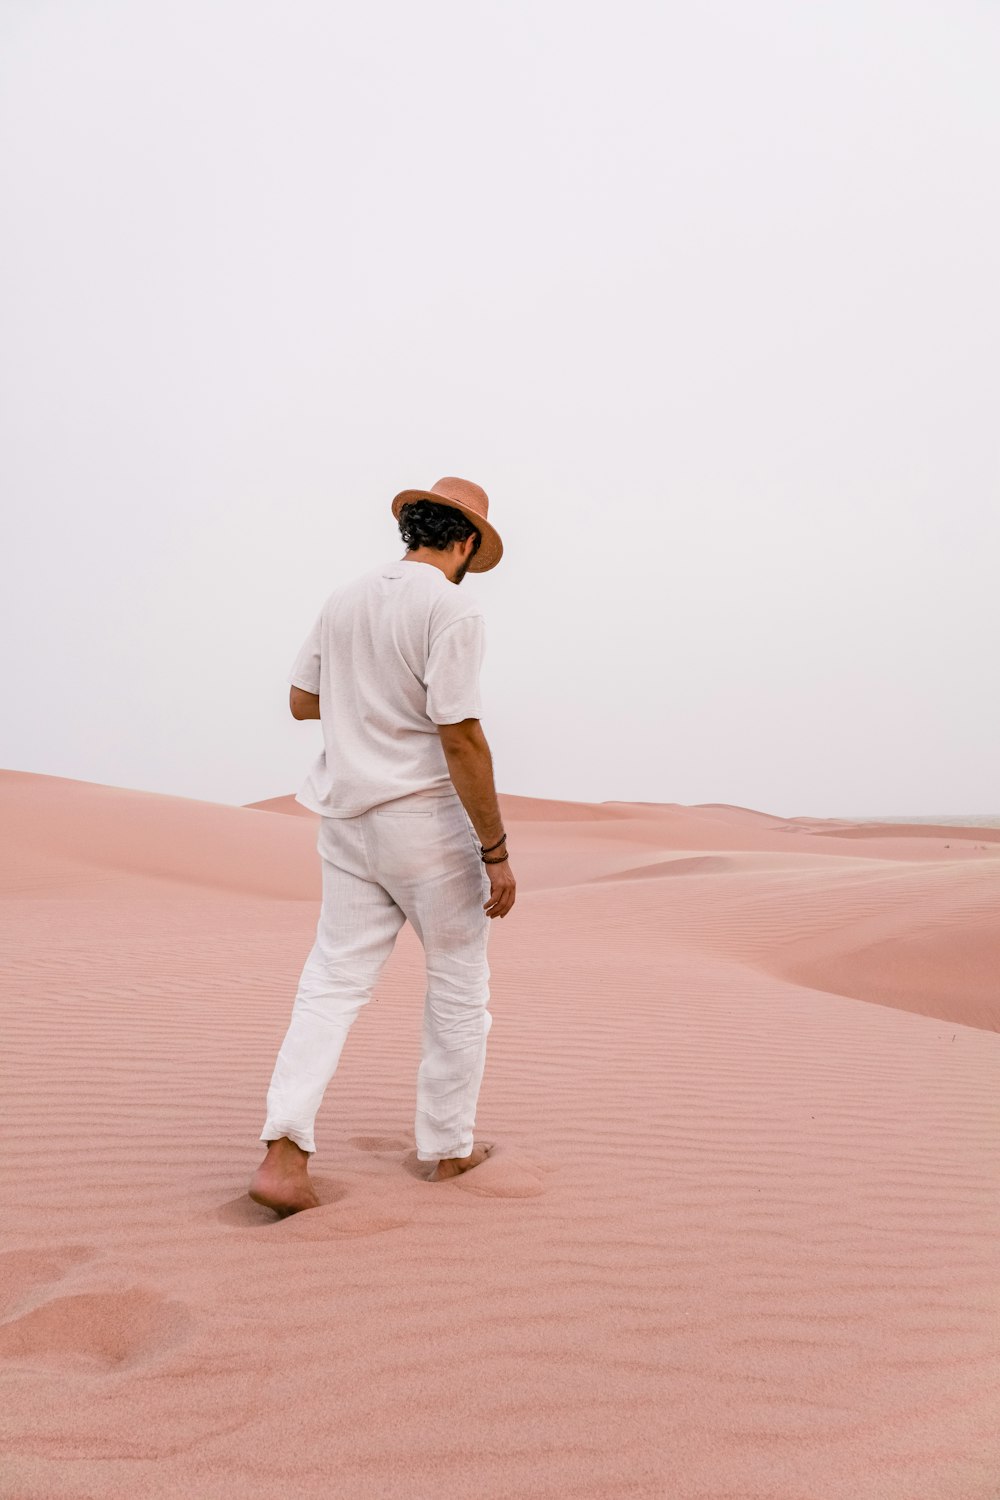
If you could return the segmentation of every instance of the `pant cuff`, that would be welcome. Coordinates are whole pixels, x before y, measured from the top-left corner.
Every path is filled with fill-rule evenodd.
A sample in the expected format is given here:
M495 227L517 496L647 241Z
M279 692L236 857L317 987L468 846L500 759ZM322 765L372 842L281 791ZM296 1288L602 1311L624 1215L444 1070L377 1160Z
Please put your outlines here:
M265 1143L285 1137L289 1138L304 1151L311 1154L315 1153L315 1141L313 1135L293 1128L273 1127L266 1126L258 1140Z
M466 1146L459 1145L428 1153L421 1152L418 1148L416 1154L419 1161L436 1161L468 1156L473 1149L472 1145Z

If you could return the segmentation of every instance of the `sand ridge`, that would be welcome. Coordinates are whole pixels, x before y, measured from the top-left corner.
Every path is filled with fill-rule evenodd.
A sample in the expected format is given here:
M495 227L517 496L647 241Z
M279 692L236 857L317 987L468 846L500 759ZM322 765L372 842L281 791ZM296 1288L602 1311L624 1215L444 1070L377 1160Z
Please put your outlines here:
M0 1258L0 1375L5 1415L5 1483L16 1500L192 1495L509 1500L994 1500L1000 1464L994 1397L1000 1370L1000 992L1000 848L987 831L826 825L742 808L502 799L521 892L514 913L491 932L493 1028L477 1126L496 1152L466 1177L430 1185L415 1170L411 1125L423 984L421 947L408 926L354 1030L319 1117L313 1175L322 1206L282 1221L247 1199L269 1074L319 910L315 817L286 797L242 809L9 771L1 774L5 1231Z

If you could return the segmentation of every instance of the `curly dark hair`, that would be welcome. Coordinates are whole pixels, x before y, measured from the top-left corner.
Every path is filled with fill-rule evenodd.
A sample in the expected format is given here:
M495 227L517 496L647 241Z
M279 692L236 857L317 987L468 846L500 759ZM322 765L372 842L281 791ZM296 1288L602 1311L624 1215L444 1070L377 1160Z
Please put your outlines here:
M402 505L398 518L400 534L407 547L411 551L423 546L444 551L452 542L464 540L472 534L475 538L473 556L481 545L482 533L458 510L451 506L423 499Z

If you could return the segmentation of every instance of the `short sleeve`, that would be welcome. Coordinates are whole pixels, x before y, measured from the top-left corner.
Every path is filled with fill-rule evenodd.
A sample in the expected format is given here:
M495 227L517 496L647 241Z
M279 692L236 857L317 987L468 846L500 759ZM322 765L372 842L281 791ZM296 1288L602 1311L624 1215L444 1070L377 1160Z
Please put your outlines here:
M323 611L317 617L309 634L298 651L287 678L289 683L317 696L320 690L320 672L322 637L322 625Z
M484 621L482 616L472 615L451 623L440 630L431 642L425 677L427 696L427 715L434 724L450 724L481 717L479 678L485 647Z

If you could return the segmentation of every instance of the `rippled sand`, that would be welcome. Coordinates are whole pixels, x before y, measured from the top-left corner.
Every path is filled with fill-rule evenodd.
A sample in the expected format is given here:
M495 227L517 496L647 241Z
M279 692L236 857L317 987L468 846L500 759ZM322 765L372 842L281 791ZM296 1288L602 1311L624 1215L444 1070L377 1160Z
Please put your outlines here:
M313 1174L323 1206L281 1221L245 1196L259 1158L266 1087L319 911L316 821L289 797L245 809L8 771L0 775L3 834L3 1247L0 1256L0 1358L5 1494L19 1500L132 1496L231 1500L996 1500L1000 1475L996 1397L1000 1375L1000 830L782 819L741 807L502 800L520 892L514 913L491 928L492 1028L476 1136L498 1144L482 1167L442 1185L415 1176L411 1127L423 986L421 949L408 927L351 1037L319 1118Z

